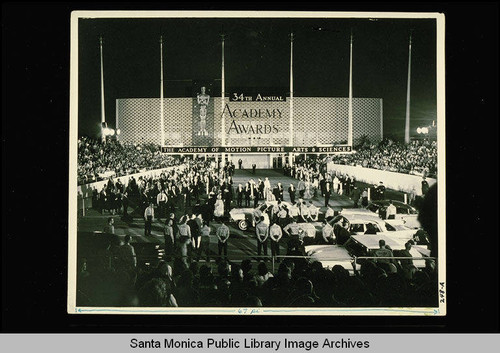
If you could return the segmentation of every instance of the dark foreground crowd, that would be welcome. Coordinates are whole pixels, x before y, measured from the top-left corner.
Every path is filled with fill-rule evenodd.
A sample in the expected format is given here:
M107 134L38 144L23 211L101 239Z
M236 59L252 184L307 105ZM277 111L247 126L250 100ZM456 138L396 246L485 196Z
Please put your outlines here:
M346 269L338 265L330 269L325 269L320 262L308 263L302 259L287 260L278 264L274 272L270 268L269 263L245 260L240 263L218 261L215 267L193 261L187 267L184 261L175 260L172 266L162 260L154 267L136 269L123 263L112 268L88 269L85 265L81 268L78 278L77 306L169 307L312 307L432 307L437 305L437 274L432 266L415 272L411 278L394 269L384 269L373 262L365 262L357 275L351 277Z

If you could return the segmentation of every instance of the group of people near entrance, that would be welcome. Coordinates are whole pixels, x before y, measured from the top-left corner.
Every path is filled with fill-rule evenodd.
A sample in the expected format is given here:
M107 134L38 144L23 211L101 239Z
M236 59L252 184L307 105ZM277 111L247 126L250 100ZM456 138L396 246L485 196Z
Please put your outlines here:
M166 218L169 214L182 209L193 207L199 203L203 194L211 195L216 202L218 195L227 204L232 198L232 189L234 168L229 165L219 170L210 162L196 160L196 161L187 160L184 164L174 168L167 172L162 173L157 177L140 176L137 180L132 175L125 184L119 179L110 178L100 190L94 189L92 200L93 207L102 213L106 211L111 214L122 214L125 220L131 220L134 216L140 218L140 214L129 214L129 207L146 212L146 208L155 209L157 218Z

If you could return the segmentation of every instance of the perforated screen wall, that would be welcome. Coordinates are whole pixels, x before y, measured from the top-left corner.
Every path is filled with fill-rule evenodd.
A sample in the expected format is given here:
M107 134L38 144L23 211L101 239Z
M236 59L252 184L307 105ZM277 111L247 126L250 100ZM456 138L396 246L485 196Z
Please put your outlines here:
M226 132L226 145L244 146L253 145L257 146L288 145L290 134L289 124L290 110L290 103L288 99L284 102L231 102L226 98L224 109ZM304 146L342 144L347 142L348 124L348 98L294 97L293 108L293 146ZM121 130L120 141L134 143L148 142L160 143L160 98L130 98L117 100L116 107L117 128ZM165 136L166 144L172 146L192 146L193 98L164 98ZM381 140L382 136L382 100L378 98L353 98L353 137L354 145L361 136L366 135L373 141ZM223 109L220 98L214 96L214 145L221 145L221 118ZM270 125L273 132L269 133L270 128L263 125Z

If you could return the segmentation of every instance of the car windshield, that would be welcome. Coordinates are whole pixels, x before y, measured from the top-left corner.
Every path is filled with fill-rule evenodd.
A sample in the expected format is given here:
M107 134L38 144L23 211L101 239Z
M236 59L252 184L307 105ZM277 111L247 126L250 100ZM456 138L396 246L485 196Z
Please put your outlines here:
M351 256L367 256L367 251L366 247L355 240L351 237L344 245L345 248Z
M351 224L350 231L353 232L357 233L358 232L364 232L364 226L365 225L357 223L359 224Z
M395 208L397 209L397 214L408 214L408 209L403 207L399 207Z
M385 227L387 231L396 231L396 228L389 224L390 223L385 223Z
M377 212L377 211L379 208L379 206L375 204L371 204L366 208L369 210L373 212Z

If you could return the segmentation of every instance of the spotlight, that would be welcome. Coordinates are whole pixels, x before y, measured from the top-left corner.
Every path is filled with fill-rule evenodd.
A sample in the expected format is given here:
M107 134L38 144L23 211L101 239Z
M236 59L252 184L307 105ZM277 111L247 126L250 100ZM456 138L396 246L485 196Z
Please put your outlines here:
M120 135L121 131L120 129L117 129L116 132L117 135Z
M109 134L110 136L114 136L115 134L115 130L113 129L109 129Z
M422 133L422 128L418 127L417 129L417 133L420 134Z

